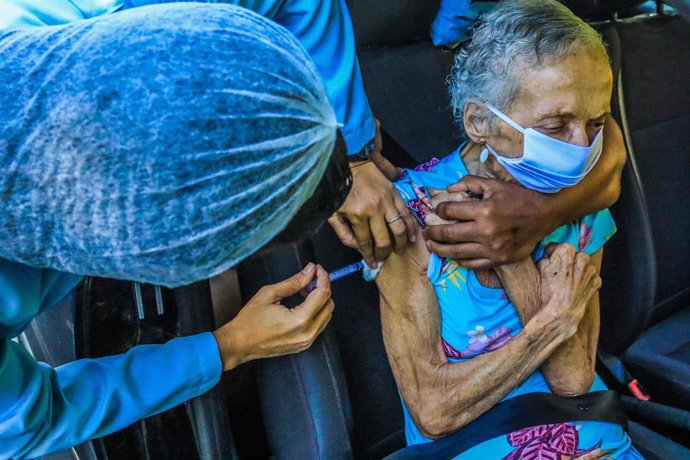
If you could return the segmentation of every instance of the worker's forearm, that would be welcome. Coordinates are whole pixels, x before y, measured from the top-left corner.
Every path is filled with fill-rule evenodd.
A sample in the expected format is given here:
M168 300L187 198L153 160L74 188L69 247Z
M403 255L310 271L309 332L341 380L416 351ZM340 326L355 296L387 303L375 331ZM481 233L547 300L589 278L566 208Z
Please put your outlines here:
M598 162L591 172L578 184L574 187L565 189L548 199L549 215L553 216L554 220L553 224L554 228L577 219L583 216L608 207L616 202L620 193L620 187L621 173L626 160L626 152L622 134L618 126L610 115L604 126L604 142L603 151Z
M542 364L541 370L550 387L554 393L566 396L572 396L586 392L591 385L594 374L594 361L597 340L599 319L598 296L595 296L587 307L586 312L575 334L555 349L553 354ZM525 324L542 308L540 274L531 257L517 263L499 266L495 270L517 311L522 323ZM601 251L591 257L598 271L601 263Z

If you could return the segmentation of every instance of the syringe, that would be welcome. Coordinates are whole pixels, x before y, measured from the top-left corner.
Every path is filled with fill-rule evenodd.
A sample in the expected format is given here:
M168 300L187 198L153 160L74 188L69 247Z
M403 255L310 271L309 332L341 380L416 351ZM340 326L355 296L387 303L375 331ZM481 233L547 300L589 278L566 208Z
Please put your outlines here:
M363 261L356 262L330 272L329 275L329 280L332 282L345 277L349 276L362 270L365 266L365 262ZM304 289L308 293L314 290L316 286L316 278Z

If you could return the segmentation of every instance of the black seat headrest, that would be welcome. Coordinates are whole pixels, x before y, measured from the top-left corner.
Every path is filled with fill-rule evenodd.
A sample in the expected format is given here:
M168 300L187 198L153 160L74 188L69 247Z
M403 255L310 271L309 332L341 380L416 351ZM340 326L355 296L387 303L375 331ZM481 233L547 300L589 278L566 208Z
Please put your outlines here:
M565 5L573 11L577 15L586 19L600 19L609 18L615 13L633 8L639 6L647 0L559 0Z
M351 15L358 47L397 45L423 40L429 40L429 30L441 0L347 0L346 2Z

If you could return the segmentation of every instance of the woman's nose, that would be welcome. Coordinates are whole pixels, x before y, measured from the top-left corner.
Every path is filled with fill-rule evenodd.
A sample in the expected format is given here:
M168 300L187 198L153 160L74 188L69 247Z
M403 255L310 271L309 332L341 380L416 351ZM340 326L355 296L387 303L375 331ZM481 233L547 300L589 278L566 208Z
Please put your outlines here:
M588 132L586 128L578 126L571 131L571 136L569 142L571 144L583 147L588 147L591 143L590 137Z

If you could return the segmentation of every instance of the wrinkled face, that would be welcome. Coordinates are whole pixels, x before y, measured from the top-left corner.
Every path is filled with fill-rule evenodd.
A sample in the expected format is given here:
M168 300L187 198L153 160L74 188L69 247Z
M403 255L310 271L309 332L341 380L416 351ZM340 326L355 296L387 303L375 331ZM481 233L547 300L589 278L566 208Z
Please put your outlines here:
M536 68L523 68L517 73L521 76L520 89L512 105L506 114L524 128L532 128L546 135L568 143L580 146L589 146L596 135L602 128L607 115L610 111L610 100L612 88L612 74L606 55L598 46L584 46L577 49L574 53ZM506 157L517 158L523 155L523 138L522 134L501 120L497 120L491 133L486 140L495 150Z

